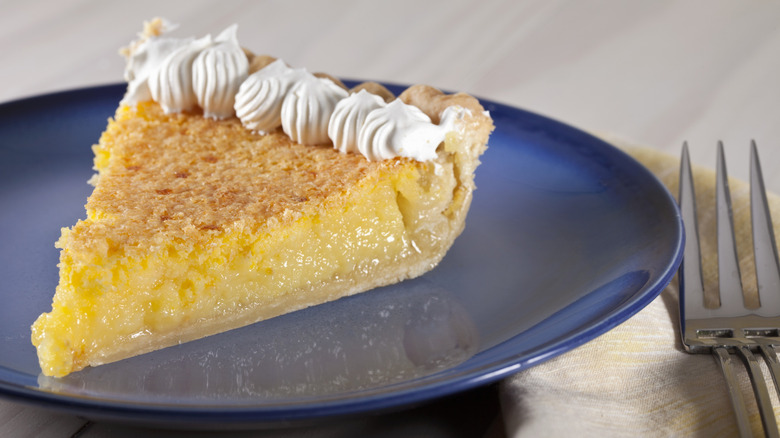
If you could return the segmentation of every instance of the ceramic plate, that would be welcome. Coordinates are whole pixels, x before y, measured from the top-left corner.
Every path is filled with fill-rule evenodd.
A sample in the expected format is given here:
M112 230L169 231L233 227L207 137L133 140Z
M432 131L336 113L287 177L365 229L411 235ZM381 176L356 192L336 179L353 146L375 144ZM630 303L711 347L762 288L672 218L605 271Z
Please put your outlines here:
M82 219L92 171L92 149L123 93L125 85L112 85L45 95L0 105L0 334L0 396L92 418L159 424L269 424L336 417L410 405L486 384L575 348L621 323L653 300L672 278L681 258L682 228L675 202L659 181L630 157L601 140L559 122L498 103L483 101L497 124L477 176L477 188L465 230L440 265L423 277L280 317L212 337L54 379L42 378L30 337L30 325L41 312L48 311L58 278L56 241L62 228Z

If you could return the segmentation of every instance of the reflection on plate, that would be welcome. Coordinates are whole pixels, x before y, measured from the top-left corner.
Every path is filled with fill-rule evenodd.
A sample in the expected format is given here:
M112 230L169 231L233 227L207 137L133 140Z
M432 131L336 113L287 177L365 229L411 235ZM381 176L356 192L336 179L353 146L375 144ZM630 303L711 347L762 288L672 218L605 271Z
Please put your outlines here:
M497 126L477 174L477 189L465 231L439 266L420 278L272 319L244 328L55 379L41 377L28 328L40 312L48 311L57 280L57 251L53 246L62 226L70 226L83 215L93 157L89 146L95 142L125 89L122 84L46 95L0 105L0 277L0 299L0 395L93 418L168 424L268 424L322 418L402 406L440 397L490 382L574 348L616 326L650 302L671 279L681 258L682 226L673 198L649 172L629 157L600 140L558 122L508 106L484 101ZM389 86L397 94L403 87Z
M400 287L392 287L361 300L346 300L338 306L317 306L302 311L299 320L276 318L265 324L257 324L204 340L173 347L171 353L153 362L143 356L84 370L61 378L38 377L40 387L52 392L133 400L141 393L146 398L152 396L163 402L187 404L195 401L229 399L237 403L253 404L259 399L269 402L291 398L317 398L380 387L420 377L455 366L472 356L477 346L476 331L465 310L444 291L423 279L415 279Z

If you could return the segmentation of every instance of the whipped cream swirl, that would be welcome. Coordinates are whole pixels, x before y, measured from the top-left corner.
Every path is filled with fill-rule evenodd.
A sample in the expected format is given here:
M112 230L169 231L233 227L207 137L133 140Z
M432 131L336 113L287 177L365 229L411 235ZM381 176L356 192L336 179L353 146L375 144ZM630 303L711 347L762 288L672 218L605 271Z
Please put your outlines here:
M338 102L330 119L328 127L328 134L333 143L333 147L344 153L350 152L359 153L358 142L359 131L363 125L368 114L374 110L387 106L386 102L379 96L371 93L365 90L361 90Z
M148 85L148 79L159 67L167 56L181 47L191 44L195 38L172 38L160 36L161 34L175 29L177 26L165 20L153 20L154 26L150 26L140 36L139 40L132 42L130 46L122 49L127 59L124 75L124 79L128 82L127 90L121 102L126 105L134 105L140 102L152 99L151 91Z
M376 109L370 112L359 132L358 139L358 149L367 159L375 161L393 158L399 156L412 158L421 161L427 161L436 158L436 150L439 144L444 141L446 134L454 129L454 123L456 119L462 116L464 110L459 107L449 107L444 111L439 125L433 124L430 118L418 108L404 103L399 98L382 108Z
M293 141L303 144L313 145L329 143L328 124L337 103L348 96L348 92L329 79L316 77L310 73L301 78L290 90L283 101L281 109L282 129Z
M236 114L246 128L264 134L274 130L282 125L281 114L282 104L291 87L308 73L303 69L295 69L288 67L284 61L277 60L249 76L241 85L235 99L235 107Z
M193 88L199 105L203 108L205 117L219 118L231 117L234 113L235 96L242 82L247 78L249 67L248 59L239 45L236 34L237 25L232 25L215 38L215 44L201 51L193 62L192 69Z
M159 103L166 113L173 113L183 111L190 111L199 105L192 84L192 70L193 62L202 50L213 44L211 37L207 36L200 39L189 42L176 48L160 62L159 67L150 73L148 80L148 85L152 98Z
M172 38L159 35L143 35L142 39L132 44L127 53L128 60L124 76L128 83L128 89L121 104L132 105L154 98L168 114L192 109L197 105L203 108L205 117L226 118L232 116L235 95L240 85L248 75L249 64L246 56L240 47L236 36L237 26L232 24L215 38L208 35L200 39L188 38ZM166 25L160 32L170 30L171 25Z

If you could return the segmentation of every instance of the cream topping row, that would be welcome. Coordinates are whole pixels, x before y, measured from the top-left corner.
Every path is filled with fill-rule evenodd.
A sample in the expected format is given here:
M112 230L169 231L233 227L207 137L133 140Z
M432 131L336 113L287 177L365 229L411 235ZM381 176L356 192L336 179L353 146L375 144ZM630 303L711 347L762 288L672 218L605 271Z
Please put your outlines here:
M281 60L277 60L250 75L248 58L237 41L237 25L232 25L214 38L209 35L199 39L166 37L162 34L174 27L163 21L156 34L142 36L126 53L128 60L125 72L128 88L122 103L130 106L153 98L168 114L202 108L205 116L220 119L237 116L246 128L264 134L281 128L292 140L302 144L317 145L332 142L333 146L344 153L359 153L373 161L403 156L426 162L436 157L436 149L447 133L454 129L455 121L468 111L457 106L445 109L438 126L418 108L396 99L388 104L380 97L363 90L352 94L329 79L318 77L301 68L291 68Z

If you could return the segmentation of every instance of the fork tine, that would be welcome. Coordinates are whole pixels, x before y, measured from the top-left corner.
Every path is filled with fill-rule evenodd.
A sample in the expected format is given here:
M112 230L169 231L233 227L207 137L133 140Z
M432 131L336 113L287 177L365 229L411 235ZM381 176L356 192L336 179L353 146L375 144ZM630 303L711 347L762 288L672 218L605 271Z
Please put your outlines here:
M679 203L685 229L686 242L684 250L682 266L680 271L681 275L680 284L685 286L680 288L680 299L684 306L679 307L683 313L680 318L684 337L686 319L694 319L706 317L707 312L704 306L704 292L697 220L696 219L696 209L695 192L691 169L690 160L687 141L683 145L680 174L679 191Z
M777 315L780 311L780 271L773 227L768 205L756 143L751 141L751 169L750 173L751 183L751 209L754 249L757 284L761 306L761 311L771 315Z
M716 312L733 312L744 307L743 291L737 255L733 221L732 206L723 143L719 140L717 149L716 210L719 295L719 308ZM752 436L746 409L746 405L734 372L734 364L726 347L716 346L711 352L718 359L728 388L741 437ZM764 383L763 376L755 358L749 349L736 348L749 373L765 430L770 430L767 424L770 420L766 418L764 408L768 399L768 391ZM761 384L757 385L759 377Z
M773 227L768 205L756 143L751 141L751 168L750 172L751 182L750 188L752 225L757 285L761 306L760 310L771 316L780 313L780 271ZM768 345L760 345L760 351L767 362L776 391L780 394L780 385L777 380L780 375L780 367L774 346Z
M773 316L780 312L780 268L778 264L777 252L772 224L756 144L752 140L751 147L750 190L752 227L757 285L759 294L760 310L762 314ZM757 399L763 425L768 436L778 436L778 432L776 420L763 378L756 360L752 355L748 346L741 346L739 351L746 362ZM759 350L766 360L776 390L780 391L778 384L777 377L780 372L780 368L774 346L761 344Z
M720 302L720 307L731 310L744 308L744 299L733 224L732 207L723 147L723 143L718 141L716 194L718 263Z

